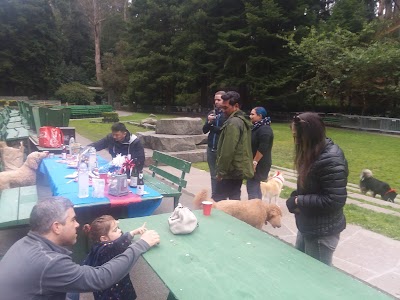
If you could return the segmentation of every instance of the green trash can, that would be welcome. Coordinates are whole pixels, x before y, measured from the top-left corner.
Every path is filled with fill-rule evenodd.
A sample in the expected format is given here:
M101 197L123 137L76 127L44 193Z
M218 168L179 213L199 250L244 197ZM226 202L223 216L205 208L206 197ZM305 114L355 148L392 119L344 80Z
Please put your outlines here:
M68 127L69 123L70 115L70 110L68 109L62 109L46 108L42 108L39 110L44 112L43 113L45 117L45 126L62 127Z

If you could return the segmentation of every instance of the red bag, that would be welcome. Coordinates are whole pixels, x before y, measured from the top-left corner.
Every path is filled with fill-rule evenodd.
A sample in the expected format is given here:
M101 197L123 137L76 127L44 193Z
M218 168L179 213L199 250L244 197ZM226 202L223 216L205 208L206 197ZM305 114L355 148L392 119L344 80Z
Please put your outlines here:
M61 146L64 142L64 137L63 133L60 128L56 127L46 126L44 126L39 129L39 145L40 147L49 148L60 148Z

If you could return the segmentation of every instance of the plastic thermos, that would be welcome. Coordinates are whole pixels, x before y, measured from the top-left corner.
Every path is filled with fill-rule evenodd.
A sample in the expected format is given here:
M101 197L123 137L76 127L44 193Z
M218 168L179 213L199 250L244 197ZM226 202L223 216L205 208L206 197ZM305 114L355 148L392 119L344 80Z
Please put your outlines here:
M137 166L137 159L134 159L134 161L135 165L131 171L130 183L130 187L136 188L138 183L138 172L136 164Z
M141 171L138 176L137 187L137 194L140 195L144 195L144 183L143 174Z
M89 176L88 169L86 163L82 162L79 167L78 174L78 197L81 198L85 198L89 197Z

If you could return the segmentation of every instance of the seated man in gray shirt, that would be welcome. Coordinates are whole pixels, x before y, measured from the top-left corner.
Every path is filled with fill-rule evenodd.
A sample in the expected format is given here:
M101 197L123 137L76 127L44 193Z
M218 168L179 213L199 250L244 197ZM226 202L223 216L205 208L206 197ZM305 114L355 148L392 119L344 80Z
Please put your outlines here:
M81 266L73 262L70 256L71 252L64 247L76 244L78 224L71 200L61 197L52 197L38 202L34 207L31 213L30 220L31 231L23 238L18 241L9 249L0 262L0 298L10 300L48 299L57 300L66 299L66 292L87 292L101 290L109 287L127 275L139 256L160 241L159 235L153 230L146 231L137 242L131 244L126 251L99 267Z

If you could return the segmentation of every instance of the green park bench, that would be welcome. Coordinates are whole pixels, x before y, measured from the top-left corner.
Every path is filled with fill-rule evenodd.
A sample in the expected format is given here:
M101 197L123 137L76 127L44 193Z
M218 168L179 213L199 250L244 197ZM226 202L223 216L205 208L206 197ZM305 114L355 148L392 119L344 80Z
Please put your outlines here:
M146 185L155 190L165 197L174 197L174 208L178 205L179 199L182 193L182 188L186 188L187 182L184 178L186 174L190 172L191 166L191 162L186 161L169 155L158 151L153 151L153 155L152 158L154 162L153 164L149 166L149 170L152 171L152 174L144 174L144 180ZM169 166L175 168L178 174L179 175L172 174L159 167L162 165Z
M96 107L102 112L111 112L115 110L113 108L112 105L97 105Z
M20 116L19 115L19 110L15 110L10 108L9 106L5 106L5 109L10 117Z
M26 123L24 118L19 115L18 116L16 111L5 108L0 114L0 140L9 142L12 141L24 140L28 140L29 136L29 130L28 132L29 127ZM11 112L13 112L13 116L10 115Z
M29 139L29 132L26 128L20 127L18 128L7 128L5 138L6 141L25 140Z
M70 110L71 114L71 118L76 118L95 117L99 117L101 116L103 112L111 112L115 109L110 105L71 105L69 106L53 106L53 108L65 108Z
M325 125L332 126L339 126L341 125L341 121L340 118L336 117L324 117L322 118Z
M38 198L36 185L30 186L15 188L8 189L1 191L0 202L0 229L4 229L21 225L25 225L29 224L30 213L31 213L33 207L37 202Z

